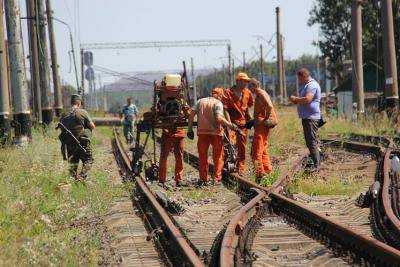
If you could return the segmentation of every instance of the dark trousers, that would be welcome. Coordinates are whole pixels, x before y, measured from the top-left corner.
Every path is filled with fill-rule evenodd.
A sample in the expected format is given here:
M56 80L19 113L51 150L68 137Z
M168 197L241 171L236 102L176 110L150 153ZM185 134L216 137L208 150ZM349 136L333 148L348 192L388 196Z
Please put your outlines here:
M318 167L320 163L319 141L318 138L318 124L319 120L309 119L302 119L302 123L304 135L305 140L307 148L309 149L310 155L313 161L315 166Z

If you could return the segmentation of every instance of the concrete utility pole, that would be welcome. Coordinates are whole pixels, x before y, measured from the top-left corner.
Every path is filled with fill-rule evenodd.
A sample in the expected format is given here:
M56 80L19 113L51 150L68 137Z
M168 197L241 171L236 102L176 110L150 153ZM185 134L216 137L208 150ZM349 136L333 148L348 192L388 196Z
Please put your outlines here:
M18 0L4 0L7 27L8 49L10 60L10 70L12 95L14 114L14 120L17 125L15 128L15 140L16 144L25 144L31 135L31 122L29 104L29 93L24 69L23 58L20 21L20 9Z
M352 3L351 28L351 41L352 67L352 80L353 102L357 102L357 113L360 114L364 113L365 109L364 102L364 87L363 64L362 36L362 2L359 0L353 0Z
M99 87L102 91L103 105L103 111L106 112L107 112L107 98L106 94L105 87L102 82L100 74L98 75Z
M77 87L78 93L79 94L83 97L84 95L85 87L84 89L85 85L84 68L84 51L82 48L80 52L81 62L81 86L82 87L78 88Z
M33 88L33 107L35 116L38 123L42 123L41 95L40 84L39 66L38 49L38 41L37 34L38 34L37 30L38 20L36 16L35 0L26 0L27 14L28 20L27 20L29 36L29 40L30 56L29 55L30 63L30 67L31 85Z
M222 66L223 78L223 85L225 89L227 87L226 78L226 74L225 65L223 62Z
M232 65L231 50L231 46L229 43L227 47L228 51L228 75L229 87L233 85L232 69Z
M279 101L282 105L283 101L283 81L282 76L283 78L282 71L282 64L281 51L281 47L282 41L281 43L280 23L280 8L276 6L276 24L277 30L276 34L277 50L277 90L279 93Z
M244 51L243 54L243 72L246 72L246 55Z
M397 110L399 105L398 101L399 97L398 92L398 81L397 74L396 57L394 37L393 15L392 4L392 0L381 0L381 20L383 27L383 43L385 78L385 90L386 104L388 109L392 109Z
M4 17L3 2L5 1L0 0L0 144L7 140L10 135L10 104L9 100L8 77L8 69L7 65L6 58L7 53L5 45L5 32L3 19Z
M329 95L331 88L331 83L329 67L329 59L327 58L325 58L324 61L325 80L325 92L327 96Z
M51 0L46 0L46 11L48 24L49 36L51 56L52 68L53 83L54 91L54 103L55 113L57 117L61 117L61 112L63 108L62 97L62 92L60 82L59 69L56 46L54 29L53 20L53 11L51 7Z
M283 37L284 36L280 35L280 43L281 43L280 47L281 57L280 55L281 61L282 72L281 70L282 78L282 82L283 100L281 100L285 103L287 100L287 93L286 80L285 63L284 59L284 55L283 50L284 52L284 46Z
M234 76L235 76L235 62L233 58L232 61L232 66L231 75Z
M261 43L260 46L260 68L261 84L262 88L264 88L264 75L263 68L264 70L263 65L263 47Z
M38 34L39 52L40 81L41 89L41 93L42 115L44 124L48 125L52 122L53 118L53 112L51 103L50 78L49 59L47 38L46 23L44 0L37 0L36 11L39 21L38 28L39 36Z
M196 79L194 71L194 61L192 56L191 58L191 76L193 84L193 97L194 103L197 103L197 92L196 83Z

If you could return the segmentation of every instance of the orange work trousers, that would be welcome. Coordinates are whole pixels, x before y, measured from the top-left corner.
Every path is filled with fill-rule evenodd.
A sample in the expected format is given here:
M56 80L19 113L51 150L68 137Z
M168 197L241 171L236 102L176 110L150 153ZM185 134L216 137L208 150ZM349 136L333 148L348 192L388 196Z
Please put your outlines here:
M209 181L208 172L209 167L208 160L208 150L210 145L212 146L215 180L218 182L222 180L222 173L224 162L224 155L222 137L223 136L204 134L198 135L198 140L197 147L198 145L199 162L200 166L199 167L199 174L202 181Z
M160 166L159 171L159 181L163 183L166 182L167 170L167 160L169 153L173 150L175 158L175 181L179 182L182 178L183 172L183 161L184 141L184 137L176 137L168 136L163 134L161 140Z
M261 178L265 174L272 172L272 166L269 155L268 150L268 145L269 129L263 126L260 126L255 128L252 147L252 158L257 178Z
M237 150L237 161L236 168L239 173L242 174L244 173L246 167L245 163L246 155L247 133L247 129L241 129L241 133L237 133L233 131L230 131L230 138L232 143L236 144Z

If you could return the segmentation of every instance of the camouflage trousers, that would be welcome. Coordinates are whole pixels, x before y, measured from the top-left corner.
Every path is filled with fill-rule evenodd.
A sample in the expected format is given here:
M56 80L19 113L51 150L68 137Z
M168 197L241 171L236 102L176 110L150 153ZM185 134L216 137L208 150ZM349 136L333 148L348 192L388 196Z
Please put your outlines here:
M82 179L86 179L89 172L92 166L94 159L93 161L92 151L91 147L90 140L85 138L85 139L81 138L80 141L82 148L76 144L71 144L67 145L67 149L68 161L70 165L69 171L71 177L78 178L78 166L80 161L82 161L82 167L81 171L79 175Z

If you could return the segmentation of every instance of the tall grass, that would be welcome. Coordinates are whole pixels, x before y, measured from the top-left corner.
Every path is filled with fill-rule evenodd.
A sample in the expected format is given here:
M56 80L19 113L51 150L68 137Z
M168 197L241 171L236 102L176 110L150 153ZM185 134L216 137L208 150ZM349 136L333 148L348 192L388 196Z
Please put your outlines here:
M91 180L85 185L68 180L68 167L59 154L59 144L54 131L45 136L34 131L33 136L33 142L25 148L5 148L0 150L0 265L79 265L96 264L98 259L102 233L100 216L105 212L113 197L120 193L120 188L110 186L108 173L97 164L91 173ZM103 151L95 150L95 160L98 162L105 158Z

